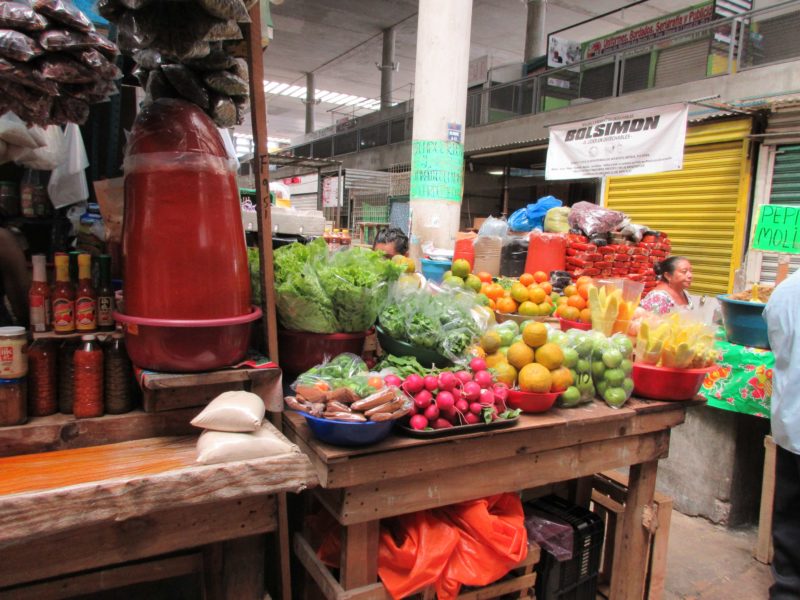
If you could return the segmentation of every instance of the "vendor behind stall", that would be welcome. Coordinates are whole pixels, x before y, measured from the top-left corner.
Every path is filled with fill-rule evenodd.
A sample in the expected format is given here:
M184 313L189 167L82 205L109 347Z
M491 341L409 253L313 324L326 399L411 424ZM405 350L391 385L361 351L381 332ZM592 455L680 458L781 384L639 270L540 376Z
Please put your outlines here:
M692 309L692 302L688 294L688 290L692 282L692 266L687 258L680 256L672 256L654 265L654 270L659 279L659 283L641 302L641 307L646 310L661 315L671 312L678 308Z
M389 259L397 255L407 256L409 248L409 242L408 238L403 231L398 228L387 228L380 231L376 236L373 246L373 250L383 252Z
M24 254L12 232L0 224L0 327L15 324L27 326L28 320L28 304L27 297L30 284L30 275L27 268ZM6 300L13 313L14 319L6 306Z

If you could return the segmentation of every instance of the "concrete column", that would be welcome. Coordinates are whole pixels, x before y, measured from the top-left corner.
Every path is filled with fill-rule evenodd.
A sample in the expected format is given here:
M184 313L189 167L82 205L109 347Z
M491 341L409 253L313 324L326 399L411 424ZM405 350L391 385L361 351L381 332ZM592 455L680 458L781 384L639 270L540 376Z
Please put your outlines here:
M381 103L381 110L389 109L392 102L393 76L395 64L395 46L396 34L394 26L383 30L383 43L382 56L380 68L381 72L381 93L380 97Z
M463 138L465 121L472 5L472 0L420 0L419 4L412 142L411 183L410 197L412 244L431 242L437 247L452 249L459 226L464 175Z
M527 7L527 19L526 34L524 52L524 60L527 62L534 58L542 56L547 53L546 10L546 0L528 0Z
M306 113L305 124L305 132L310 133L314 131L315 127L315 121L314 108L316 104L315 97L315 79L313 71L306 73L306 89L307 87L305 102Z

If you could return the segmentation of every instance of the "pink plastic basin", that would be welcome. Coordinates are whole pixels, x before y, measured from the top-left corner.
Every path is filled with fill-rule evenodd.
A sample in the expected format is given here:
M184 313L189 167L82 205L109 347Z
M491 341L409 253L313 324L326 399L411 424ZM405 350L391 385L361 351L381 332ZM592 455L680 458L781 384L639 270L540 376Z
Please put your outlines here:
M227 318L194 320L157 319L114 313L114 318L125 326L126 334L126 347L132 362L141 368L164 372L197 372L213 370L233 365L243 359L248 348L251 324L262 316L260 307L253 306L251 312L245 315Z
M675 401L688 400L696 396L707 374L715 369L716 365L710 367L697 369L678 369L654 366L643 363L634 363L632 375L634 384L634 395L644 398Z
M511 389L508 394L508 407L515 409L520 409L525 413L540 413L549 410L553 405L561 392L537 393Z
M321 363L326 359L331 359L343 353L351 353L361 357L363 350L364 342L369 332L321 334L282 329L278 330L279 353L279 363L282 370L288 374L296 376Z

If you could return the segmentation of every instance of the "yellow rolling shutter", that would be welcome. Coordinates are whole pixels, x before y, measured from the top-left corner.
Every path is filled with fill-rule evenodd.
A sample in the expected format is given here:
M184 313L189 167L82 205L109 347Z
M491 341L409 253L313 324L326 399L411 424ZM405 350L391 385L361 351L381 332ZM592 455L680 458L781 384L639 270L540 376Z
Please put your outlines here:
M694 279L691 291L698 294L714 294L730 292L734 270L741 264L751 173L747 136L751 130L751 119L739 119L688 127L687 132L683 170L642 176L611 177L607 179L605 191L606 206L627 213L634 222L668 234L672 242L672 254L687 256L692 263Z

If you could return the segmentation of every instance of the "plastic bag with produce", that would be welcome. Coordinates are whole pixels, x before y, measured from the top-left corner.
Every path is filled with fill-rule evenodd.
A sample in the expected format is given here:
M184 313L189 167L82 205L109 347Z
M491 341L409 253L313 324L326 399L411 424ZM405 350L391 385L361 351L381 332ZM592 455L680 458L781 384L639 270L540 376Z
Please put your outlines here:
M596 331L591 334L594 339L591 366L593 380L597 394L612 408L620 408L625 404L632 394L634 385L631 374L633 367L633 345L630 339L624 334L616 334L607 339Z
M560 336L556 335L552 336L552 341L560 345L564 354L564 366L571 370L573 385L562 392L558 400L559 406L565 408L575 407L593 401L596 391L592 375L591 363L594 346L594 336L589 332L576 329L572 329Z

